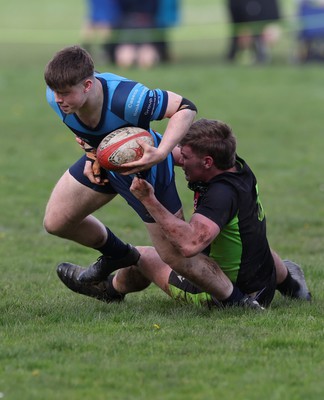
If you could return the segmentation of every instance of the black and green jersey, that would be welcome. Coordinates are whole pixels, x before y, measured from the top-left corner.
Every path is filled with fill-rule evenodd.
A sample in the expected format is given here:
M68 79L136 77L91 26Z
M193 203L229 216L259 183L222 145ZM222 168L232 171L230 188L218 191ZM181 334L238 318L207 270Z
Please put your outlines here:
M251 170L242 158L237 157L237 172L225 172L211 179L201 193L195 192L195 213L201 214L215 222L220 228L220 233L211 244L208 250L210 255L220 266L226 275L245 293L251 293L264 287L273 273L274 265L266 234L266 221L264 211L259 196L256 178Z

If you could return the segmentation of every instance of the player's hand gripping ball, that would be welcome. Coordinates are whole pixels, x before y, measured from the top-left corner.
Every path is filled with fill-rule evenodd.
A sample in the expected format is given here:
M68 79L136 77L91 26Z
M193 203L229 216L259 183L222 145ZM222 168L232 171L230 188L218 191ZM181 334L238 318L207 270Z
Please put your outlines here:
M138 139L144 140L147 143L152 146L154 145L154 139L150 133L142 128L136 127L125 127L116 130L107 135L100 143L97 149L97 159L101 167L107 170L118 171L123 171L122 164L139 160L143 155L143 149L137 142Z

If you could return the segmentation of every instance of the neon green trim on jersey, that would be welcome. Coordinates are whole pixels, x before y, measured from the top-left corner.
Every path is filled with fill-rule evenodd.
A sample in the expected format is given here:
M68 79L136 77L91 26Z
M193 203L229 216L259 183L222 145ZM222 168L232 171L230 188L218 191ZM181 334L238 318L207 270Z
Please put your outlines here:
M236 281L241 262L242 250L242 243L240 234L239 229L239 220L237 214L221 231L214 241L212 242L209 256L215 260L224 272L229 278L232 282Z
M259 221L263 221L264 217L265 219L265 214L264 209L261 202L259 194L258 186L256 183L255 187L257 196L257 201L256 201L258 208L258 217Z

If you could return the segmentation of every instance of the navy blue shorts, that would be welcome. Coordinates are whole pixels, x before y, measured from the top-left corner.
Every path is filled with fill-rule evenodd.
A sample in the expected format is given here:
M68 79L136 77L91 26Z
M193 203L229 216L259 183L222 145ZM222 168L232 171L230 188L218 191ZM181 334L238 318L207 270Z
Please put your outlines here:
M77 181L93 190L103 193L110 194L120 194L136 212L144 222L151 223L155 222L154 220L140 201L136 199L129 189L133 179L134 175L125 176L109 171L104 171L107 175L109 182L107 185L103 186L91 183L87 177L83 174L86 157L85 155L69 168L69 172ZM155 166L154 166L143 174L143 178L144 178L153 185L156 197L165 208L173 214L180 210L182 205L175 184L175 180L173 168L173 164L169 156L169 158Z

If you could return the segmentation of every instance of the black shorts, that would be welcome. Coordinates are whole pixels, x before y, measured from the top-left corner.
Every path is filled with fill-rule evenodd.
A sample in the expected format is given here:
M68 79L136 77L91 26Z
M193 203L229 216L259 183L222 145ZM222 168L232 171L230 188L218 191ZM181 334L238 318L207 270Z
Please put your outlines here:
M144 222L151 223L155 222L154 220L140 201L136 199L129 189L133 179L134 175L125 176L109 171L105 171L110 182L104 186L91 183L87 177L83 174L86 157L85 155L69 168L70 174L80 183L92 189L101 193L112 194L120 194L135 211ZM173 168L173 163L170 163L170 159L166 159L166 160L153 167L142 176L153 185L156 197L165 208L173 214L174 214L181 209L181 201L177 192Z

